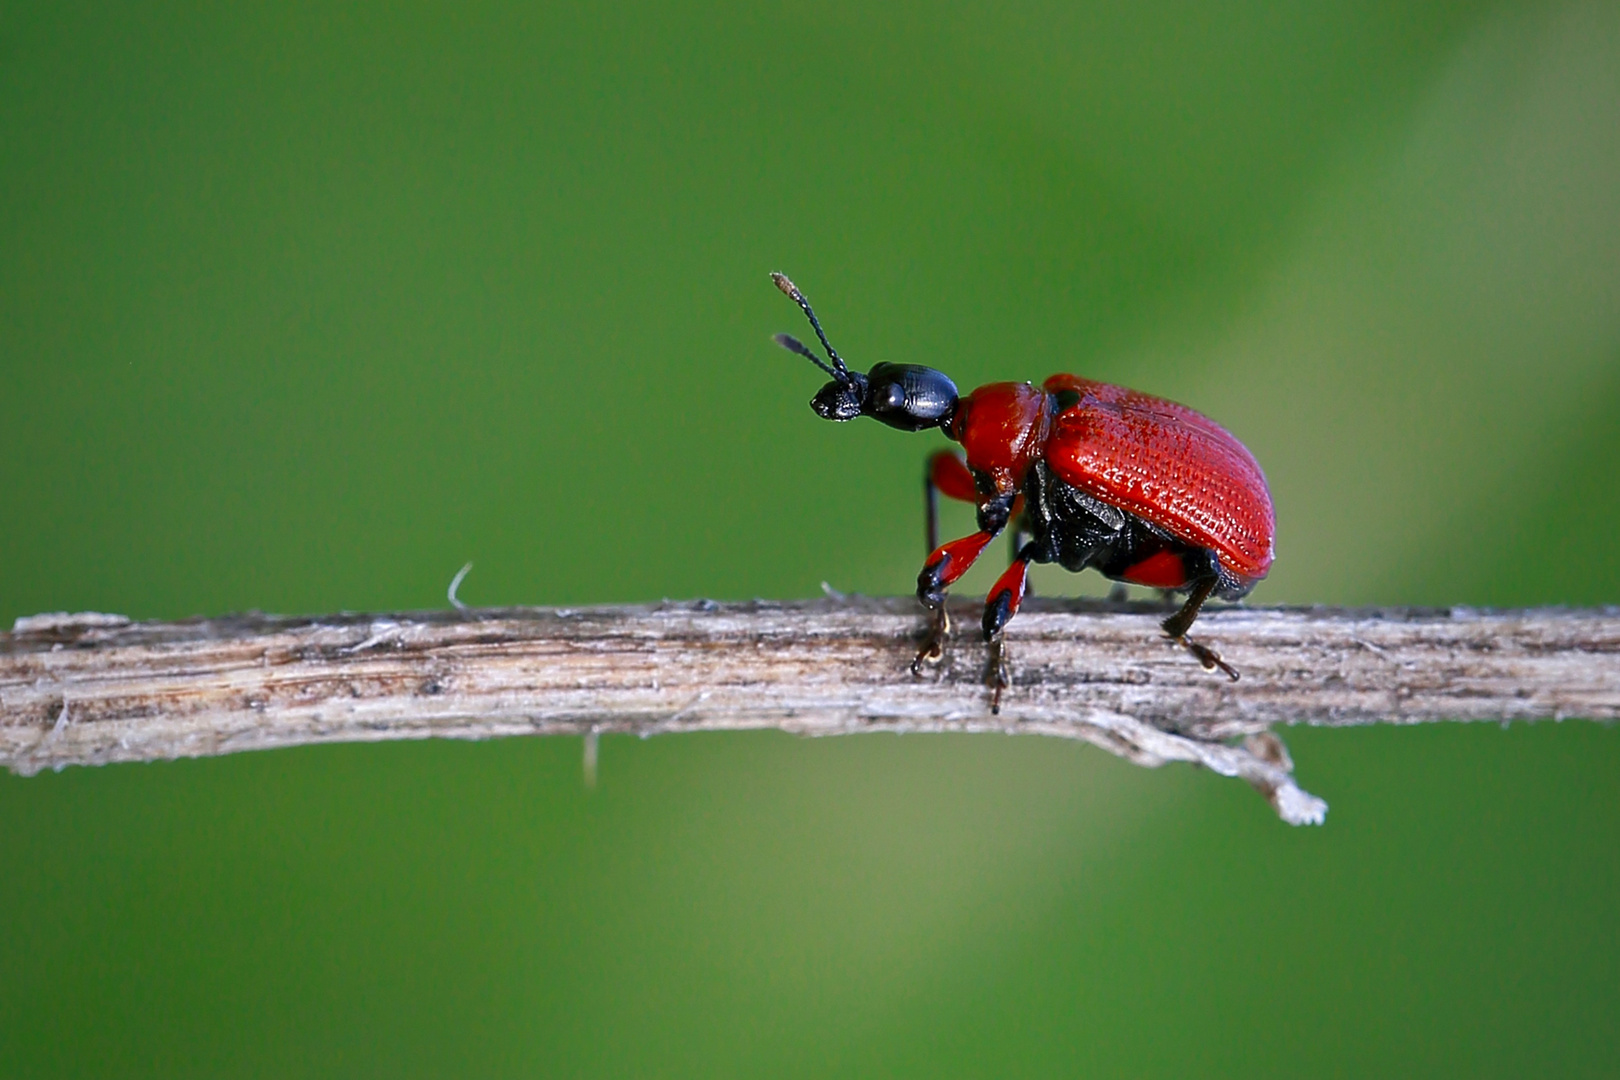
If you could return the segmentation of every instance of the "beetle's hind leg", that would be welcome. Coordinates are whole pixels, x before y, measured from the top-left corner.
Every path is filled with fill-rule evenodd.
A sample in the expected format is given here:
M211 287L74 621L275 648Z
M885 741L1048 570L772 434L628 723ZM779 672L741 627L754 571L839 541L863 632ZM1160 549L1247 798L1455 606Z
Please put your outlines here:
M1238 672L1212 649L1189 638L1186 633L1195 620L1201 607L1215 589L1220 579L1212 574L1197 579L1186 601L1176 613L1163 621L1162 628L1168 637L1189 650L1207 671L1221 670L1233 681L1238 681Z

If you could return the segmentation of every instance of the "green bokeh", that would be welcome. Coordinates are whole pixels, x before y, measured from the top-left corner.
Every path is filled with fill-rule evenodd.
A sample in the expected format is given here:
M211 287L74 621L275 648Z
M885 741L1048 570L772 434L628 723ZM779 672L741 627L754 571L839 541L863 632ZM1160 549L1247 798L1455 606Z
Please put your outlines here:
M966 385L1070 370L1187 400L1237 431L1268 469L1279 511L1279 561L1258 602L1589 604L1620 602L1620 194L1620 8L1591 0L1563 4L724 6L19 6L0 13L0 614L87 608L155 618L256 608L289 612L433 608L465 559L470 603L567 603L906 590L920 557L917 469L936 438L820 423L804 408L818 374L768 342L801 322L764 273L792 272L852 361L932 361ZM331 747L0 780L0 1075L1608 1075L1620 1049L1620 731L1574 724L1287 733L1305 784L1334 805L1325 829L1288 830L1244 786L1182 768L1140 771L1085 747L1035 739L870 737L807 743L771 733L603 743L601 786L584 790L577 740ZM1039 589L1100 589L1098 580L1041 573Z

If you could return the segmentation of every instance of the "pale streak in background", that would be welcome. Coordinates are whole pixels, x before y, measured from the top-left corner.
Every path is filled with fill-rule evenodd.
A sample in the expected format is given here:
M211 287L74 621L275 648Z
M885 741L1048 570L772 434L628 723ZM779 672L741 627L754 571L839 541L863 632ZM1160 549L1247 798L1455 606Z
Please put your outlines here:
M1531 14L1510 11L1486 23L1466 39L1406 120L1404 137L1380 136L1343 148L1343 167L1333 170L1247 309L1217 342L1195 337L1202 328L1175 326L1144 344L1138 363L1151 370L1179 364L1189 348L1210 357L1188 398L1238 432L1272 432L1253 446L1268 471L1279 509L1279 559L1260 599L1332 602L1415 600L1393 583L1434 544L1446 544L1516 500L1570 448L1594 387L1620 351L1620 5L1586 1ZM974 899L968 871L962 895L869 955L879 966L932 941L935 956L916 973L945 983L983 977L999 955L1016 955L1022 928L966 923ZM1032 859L1097 860L1131 835L1086 828L1058 813L1037 824L1045 842L1027 846ZM1458 455L1479 452L1450 438L1476 424L1492 428L1494 470L1462 469L1464 477L1495 476L1500 483L1458 485ZM1137 798L1133 825L1147 826L1173 804ZM862 1032L844 1029L839 1039L859 1044ZM1170 783L1153 789L1172 798Z
M1291 248L1222 341L1195 399L1234 430L1266 432L1252 444L1267 469L1279 510L1277 563L1262 600L1448 602L1470 597L1411 596L1401 576L1437 547L1462 549L1471 530L1493 527L1535 495L1535 484L1571 452L1591 413L1591 396L1620 354L1620 6L1590 1L1542 13L1501 15L1473 34L1435 81L1394 150L1362 163L1359 147L1346 148L1346 168L1307 214ZM1490 467L1464 467L1463 456L1484 453Z

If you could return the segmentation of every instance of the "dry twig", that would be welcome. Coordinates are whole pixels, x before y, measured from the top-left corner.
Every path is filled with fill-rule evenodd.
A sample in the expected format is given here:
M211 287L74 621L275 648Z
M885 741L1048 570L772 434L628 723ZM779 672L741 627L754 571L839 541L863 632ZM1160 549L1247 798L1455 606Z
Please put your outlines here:
M868 731L991 731L1081 738L1145 766L1183 759L1250 782L1292 823L1320 822L1326 806L1294 785L1291 761L1269 728L1281 722L1326 725L1620 716L1620 609L1489 611L1216 608L1198 627L1244 675L1237 684L1207 673L1158 633L1159 608L1146 604L1031 599L1008 635L1015 679L998 717L990 714L982 677L987 655L975 632L958 633L946 661L922 680L906 673L923 621L912 600L841 598L813 602L725 604L706 602L576 609L512 609L302 618L249 615L154 624L95 614L34 616L0 637L0 763L26 775L47 767L207 755L318 742L530 734L654 733L772 727L809 736ZM977 613L964 605L956 617L976 631Z

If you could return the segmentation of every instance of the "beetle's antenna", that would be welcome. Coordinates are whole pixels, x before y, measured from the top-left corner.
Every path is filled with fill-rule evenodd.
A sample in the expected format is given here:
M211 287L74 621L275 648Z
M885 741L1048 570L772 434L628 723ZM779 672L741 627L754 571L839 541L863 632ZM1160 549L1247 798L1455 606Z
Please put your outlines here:
M783 273L773 272L770 276L778 288L797 303L805 313L822 345L826 350L836 370L830 372L843 383L853 381L848 368L828 341L811 306L797 287ZM819 366L826 367L807 350L802 344L791 338L793 345L788 344L781 339L787 335L779 335L776 341L784 347L816 360Z
M800 341L791 335L784 333L778 333L772 338L778 345L789 351L809 359L821 369L836 379L842 380L842 376Z

